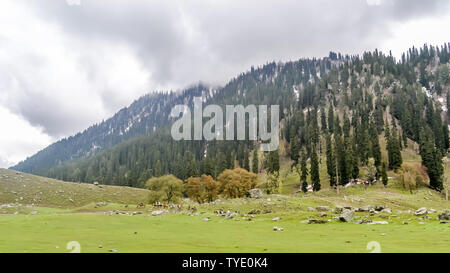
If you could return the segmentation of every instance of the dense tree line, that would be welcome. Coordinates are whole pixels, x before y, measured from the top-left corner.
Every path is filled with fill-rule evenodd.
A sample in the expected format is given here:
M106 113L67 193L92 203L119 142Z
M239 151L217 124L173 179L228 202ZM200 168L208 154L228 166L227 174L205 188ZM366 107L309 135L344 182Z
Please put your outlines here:
M373 163L376 179L384 179L386 169L397 170L402 166L401 150L408 146L408 141L419 143L422 162L427 169L431 187L438 190L442 188L442 157L446 155L449 147L448 130L448 116L443 114L443 106L450 107L449 77L449 45L439 47L425 46L419 49L411 48L398 61L391 55L377 51L351 56L331 52L329 57L320 59L302 59L294 62L280 63L273 62L250 70L231 80L227 85L213 92L205 86L198 86L179 95L162 94L151 100L154 123L142 122L141 136L133 138L81 160L68 151L65 163L57 157L43 168L33 167L31 171L43 175L70 181L100 182L105 184L124 185L143 187L149 178L171 173L184 182L190 177L200 177L203 173L216 180L224 170L238 167L257 173L265 170L275 177L280 168L280 156L289 156L293 167L298 170L302 189L307 189L307 175L311 177L313 189L318 191L322 186L318 173L321 164L326 164L330 186L343 185L359 176L360 168ZM208 104L227 105L280 104L281 137L286 147L278 151L258 153L260 141L173 141L169 135L170 121L168 113L173 105L180 102L192 105L192 98L200 94ZM388 157L383 161L380 141L384 137ZM158 128L148 137L145 132L153 124ZM66 145L72 149L76 146ZM47 151L50 157L53 152Z

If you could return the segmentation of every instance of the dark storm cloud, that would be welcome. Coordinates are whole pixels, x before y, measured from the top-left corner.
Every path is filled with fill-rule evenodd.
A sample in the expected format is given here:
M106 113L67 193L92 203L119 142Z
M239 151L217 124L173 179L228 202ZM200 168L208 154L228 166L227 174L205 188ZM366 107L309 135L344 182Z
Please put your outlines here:
M190 1L186 1L92 0L81 0L81 6L70 6L59 0L51 0L42 5L35 2L36 8L41 16L61 25L66 32L81 36L86 39L105 39L112 43L123 42L133 45L140 60L153 74L153 79L160 84L178 86L199 80L210 81L222 81L250 65L273 60L297 58L304 56L321 56L332 50L338 49L349 53L360 52L365 49L371 50L382 40L389 36L388 24L394 21L405 21L423 16L431 16L439 12L447 2L440 0L423 1L419 0L381 0L379 5L368 5L378 0L351 0L337 1L333 0L305 1ZM225 75L211 75L211 67L221 70L220 65L225 67ZM192 27L198 33L198 37L193 37L194 41L189 41L188 27ZM192 25L186 27L183 16L187 17Z
M129 97L119 97L119 93L132 92L142 94L160 87L179 88L200 80L215 84L222 83L253 65L258 65L275 60L292 60L304 57L319 57L327 55L330 50L352 54L374 49L391 34L390 24L394 22L405 22L423 17L437 15L446 9L447 1L392 0L302 1L275 0L271 1L191 1L81 0L81 6L70 6L59 0L47 0L44 5L41 1L28 2L31 11L44 21L61 29L63 34L83 42L85 46L74 49L89 55L77 59L77 64L86 76L75 80L87 82L76 88L92 88L89 92L100 99L101 115L109 114L131 102ZM14 77L24 89L21 95L8 100L15 110L32 124L42 126L46 132L53 136L69 135L100 120L100 115L75 111L76 107L67 107L58 97L60 93L55 91L51 96L26 90L34 88L33 82L19 75ZM102 77L120 77L120 75L103 75L101 63L116 57L114 53L103 56L90 55L85 52L95 51L98 43L111 46L122 45L130 48L130 53L149 74L147 90L132 91L113 85L91 87L89 83L102 81ZM32 62L32 58L26 58L27 65L34 65L36 70L40 70L39 58ZM86 104L82 98L77 102L71 97L71 103ZM377 2L381 5L368 5ZM20 74L20 66L16 71Z

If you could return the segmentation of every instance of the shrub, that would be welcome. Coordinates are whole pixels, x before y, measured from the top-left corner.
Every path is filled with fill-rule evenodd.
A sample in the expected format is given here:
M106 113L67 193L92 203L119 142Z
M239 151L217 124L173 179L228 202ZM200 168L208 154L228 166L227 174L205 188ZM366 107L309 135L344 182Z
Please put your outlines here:
M236 168L238 169L230 170L228 169L222 172L218 177L218 181L220 182L221 186L220 190L223 195L228 198L237 198L246 196L251 189L255 188L257 181L257 174L251 173L246 170L241 168Z
M168 203L172 202L176 202L182 195L183 184L181 180L172 175L163 175L165 176L149 178L146 183L146 188L150 190L149 197L149 202L152 203L158 201L164 201Z
M216 181L209 175L204 175L204 174L199 177L191 177L186 180L185 191L188 197L192 199L197 201L198 203L211 202L217 198L220 186L220 184Z

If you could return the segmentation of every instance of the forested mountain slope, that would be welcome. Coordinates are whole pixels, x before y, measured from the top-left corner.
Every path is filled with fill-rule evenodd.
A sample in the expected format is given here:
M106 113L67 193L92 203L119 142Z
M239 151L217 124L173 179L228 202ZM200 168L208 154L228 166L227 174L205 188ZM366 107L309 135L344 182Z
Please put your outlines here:
M163 126L167 124L172 105L186 103L194 96L201 95L202 90L209 89L211 96L215 91L200 84L178 93L169 92L155 93L143 96L135 101L128 107L122 109L112 117L98 124L92 126L82 132L70 137L58 141L13 167L11 169L32 173L36 173L40 170L46 169L60 165L66 161L87 158L101 151L134 137L143 135L148 136Z
M171 173L182 179L204 173L215 177L225 169L239 166L257 173L264 169L270 172L278 170L278 156L288 156L296 164L308 160L313 164L319 158L327 158L326 163L330 170L330 183L346 184L349 179L359 177L359 168L374 164L377 169L381 169L384 161L390 169L399 169L402 162L400 153L409 139L420 144L421 161L427 168L431 183L442 183L442 166L439 162L449 149L447 114L449 103L449 61L450 57L449 44L439 47L427 46L409 49L399 61L378 51L367 52L360 56L345 56L331 52L329 57L318 59L305 59L284 63L269 63L244 73L233 79L225 86L216 90L200 85L178 94L172 93L145 96L103 123L94 126L82 133L54 144L13 168L68 181L100 182L104 184L140 186L150 177ZM175 104L192 104L193 97L203 95L204 104L257 104L280 105L281 135L279 151L268 153L257 152L258 141L174 141L169 134L171 121L167 116ZM382 158L378 138L384 136L387 141L388 159Z

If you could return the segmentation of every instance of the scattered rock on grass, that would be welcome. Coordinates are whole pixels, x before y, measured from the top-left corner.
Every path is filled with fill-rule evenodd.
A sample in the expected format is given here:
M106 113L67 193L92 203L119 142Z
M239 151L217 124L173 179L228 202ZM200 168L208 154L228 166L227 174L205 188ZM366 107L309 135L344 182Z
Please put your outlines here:
M390 213L388 214L392 213L392 210L388 208L385 208L380 211L384 213Z
M309 224L323 224L328 223L328 220L318 219L310 219L306 222Z
M386 221L373 221L367 224L370 224L368 225L379 224L390 224Z
M284 229L280 227L275 227L277 226L273 227L273 230L276 231L283 231Z
M362 219L364 220L359 220L354 223L358 224L367 224L372 223L372 220L370 219Z
M152 216L156 216L164 214L166 212L163 210L157 210L152 212Z
M315 210L321 212L331 211L331 208L328 206L317 206Z
M339 214L341 214L343 211L343 207L338 206L334 209L334 213Z
M352 210L345 209L347 210L344 210L339 218L340 221L345 222L349 222L353 220L354 216L354 211Z
M418 215L423 215L427 213L427 208L425 207L421 207L423 208L419 208L418 210L415 210L417 211L413 214Z
M251 199L252 198L258 199L263 197L263 193L262 193L261 189L252 189L249 191L249 195Z
M259 214L262 212L258 209L253 209L246 214Z
M271 220L273 221L279 221L282 219L280 217L276 217Z
M372 208L373 210L372 206L368 205L369 206L364 206L357 209L357 212L369 212Z
M440 214L438 215L438 219L442 221L449 220L450 220L450 210L445 210Z

